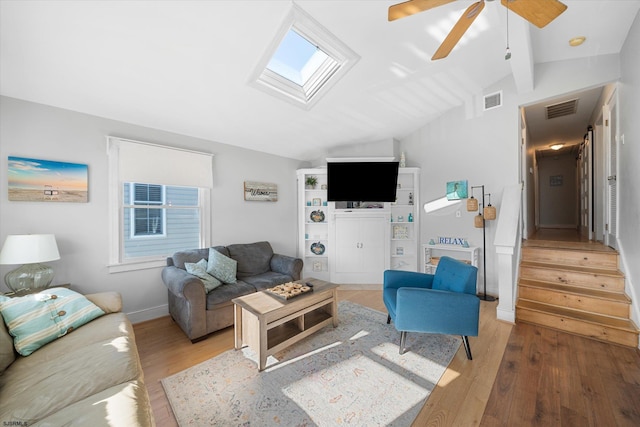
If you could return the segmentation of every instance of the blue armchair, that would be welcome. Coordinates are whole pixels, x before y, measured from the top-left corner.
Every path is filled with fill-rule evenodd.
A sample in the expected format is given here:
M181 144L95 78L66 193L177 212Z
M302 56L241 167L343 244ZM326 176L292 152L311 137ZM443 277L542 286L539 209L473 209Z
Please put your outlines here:
M443 255L439 262L435 275L408 271L388 270L384 272L383 291L383 300L388 312L387 323L393 322L396 329L401 332L400 354L405 353L406 332L413 332L461 335L468 359L473 360L467 336L478 336L479 312L480 301L476 294L477 267Z

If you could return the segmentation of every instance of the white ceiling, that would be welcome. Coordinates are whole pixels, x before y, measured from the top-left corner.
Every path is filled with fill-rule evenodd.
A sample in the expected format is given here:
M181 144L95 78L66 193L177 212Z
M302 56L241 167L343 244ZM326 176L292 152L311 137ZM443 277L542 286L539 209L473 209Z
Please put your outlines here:
M534 27L513 13L509 15L509 32L512 60L504 61L506 41L506 9L497 1L487 2L485 9L449 57L433 62L430 58L452 25L472 1L462 0L397 21L387 22L387 9L395 0L302 0L294 2L358 54L360 61L309 112L249 86L249 78L280 28L293 3L289 1L54 1L0 1L0 94L13 97L302 160L310 160L333 146L402 138L452 107L475 104L485 88L510 74L522 90L535 82L529 57L536 63L619 52L640 6L640 0L563 1L569 9L544 29ZM587 36L587 43L577 48L568 47L569 38L580 35ZM588 100L579 104L588 109Z

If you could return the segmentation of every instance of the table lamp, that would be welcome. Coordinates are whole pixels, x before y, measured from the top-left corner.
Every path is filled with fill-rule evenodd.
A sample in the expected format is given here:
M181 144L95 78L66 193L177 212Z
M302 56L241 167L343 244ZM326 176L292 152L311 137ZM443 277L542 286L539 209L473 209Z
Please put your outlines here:
M50 284L54 276L53 268L39 263L61 259L60 258L54 234L34 234L30 235L9 235L6 239L0 255L0 265L25 264L5 274L5 284L14 292L32 292L46 289Z

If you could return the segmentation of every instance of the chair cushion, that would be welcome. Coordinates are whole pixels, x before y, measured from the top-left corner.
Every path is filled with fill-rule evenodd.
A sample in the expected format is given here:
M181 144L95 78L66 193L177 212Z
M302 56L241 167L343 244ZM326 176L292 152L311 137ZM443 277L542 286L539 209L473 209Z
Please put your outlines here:
M12 298L0 296L0 311L10 333L14 338L14 346L21 355L28 356L46 344L61 337L96 318L105 314L105 312L80 294L65 288L52 288L41 292L21 297Z
M477 274L475 267L454 259L447 257L442 257L439 263L434 277L432 289L463 293L475 293L475 289L469 289L469 285L472 274Z

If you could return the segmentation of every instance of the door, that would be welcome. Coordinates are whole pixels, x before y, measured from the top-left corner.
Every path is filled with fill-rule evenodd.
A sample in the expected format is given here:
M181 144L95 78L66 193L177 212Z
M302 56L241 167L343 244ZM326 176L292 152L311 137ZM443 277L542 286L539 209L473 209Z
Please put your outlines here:
M581 235L591 240L593 239L592 214L592 161L592 130L589 129L581 146L579 169L579 188L580 198L579 202L580 216L580 231Z
M614 91L608 103L605 107L605 123L606 151L605 155L607 170L607 185L605 214L606 218L605 227L605 244L617 249L617 207L618 199L617 176L617 167L618 161L617 157L618 149L617 124L617 91Z

